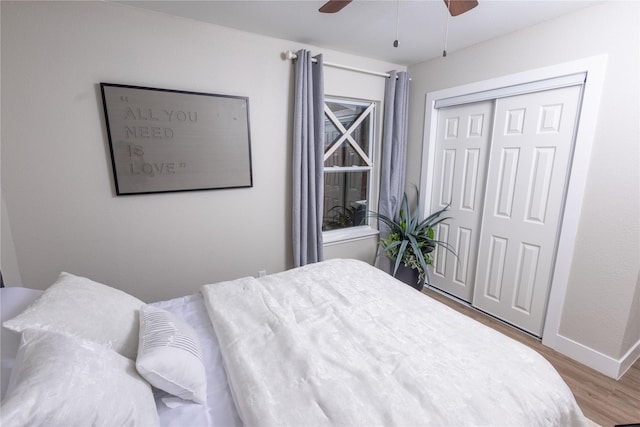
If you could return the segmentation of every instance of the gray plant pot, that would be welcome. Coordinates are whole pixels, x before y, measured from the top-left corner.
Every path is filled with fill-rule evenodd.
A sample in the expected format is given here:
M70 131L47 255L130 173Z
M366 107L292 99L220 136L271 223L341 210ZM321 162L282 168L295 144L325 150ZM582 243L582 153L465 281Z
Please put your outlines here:
M400 264L396 273L395 277L399 280L409 285L418 291L422 291L424 284L424 280L418 282L418 278L419 274L418 270L412 269L410 267L406 267L404 264Z

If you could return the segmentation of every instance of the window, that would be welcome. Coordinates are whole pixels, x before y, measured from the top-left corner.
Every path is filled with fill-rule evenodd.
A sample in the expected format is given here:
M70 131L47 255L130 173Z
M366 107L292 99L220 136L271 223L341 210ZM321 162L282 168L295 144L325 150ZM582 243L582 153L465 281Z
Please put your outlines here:
M368 216L373 166L373 146L375 107L373 102L326 98L325 103L324 195L323 231L337 230L368 225Z

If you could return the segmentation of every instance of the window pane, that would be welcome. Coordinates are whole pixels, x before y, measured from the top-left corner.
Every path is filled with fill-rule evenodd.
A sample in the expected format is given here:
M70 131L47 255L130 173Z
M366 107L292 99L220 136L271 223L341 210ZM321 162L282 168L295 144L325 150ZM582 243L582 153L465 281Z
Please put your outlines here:
M324 177L324 204L323 231L339 229L363 225L367 225L368 201L369 171L354 171L349 172L325 172Z
M341 147L334 151L330 157L325 160L324 167L341 166L368 166L364 160L350 145L346 140L341 146Z
M344 103L337 101L328 101L325 103L342 124L347 130L355 120L359 117L361 113L365 111L368 105L356 105L349 103Z
M331 120L325 115L325 141L324 152L326 153L328 149L336 143L338 139L342 136L342 132L339 131Z
M325 167L338 166L363 166L367 164L357 151L352 147L349 141L345 139L340 146L325 163ZM368 105L360 105L344 104L337 102L327 102L326 104L346 130L348 131L353 124L357 119L366 109ZM369 143L371 136L371 116L369 116L358 125L355 129L351 130L350 135L357 144L366 155L370 157L369 148ZM336 127L329 117L325 116L325 152L331 148L339 139L344 133Z

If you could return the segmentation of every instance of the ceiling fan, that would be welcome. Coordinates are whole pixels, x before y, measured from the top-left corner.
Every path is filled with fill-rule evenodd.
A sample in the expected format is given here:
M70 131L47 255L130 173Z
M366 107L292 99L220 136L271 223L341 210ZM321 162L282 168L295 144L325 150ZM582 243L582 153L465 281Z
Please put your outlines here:
M478 5L478 0L443 0L452 17L453 16L457 16L470 10ZM338 12L348 5L353 0L329 0L318 10L323 13L334 13Z

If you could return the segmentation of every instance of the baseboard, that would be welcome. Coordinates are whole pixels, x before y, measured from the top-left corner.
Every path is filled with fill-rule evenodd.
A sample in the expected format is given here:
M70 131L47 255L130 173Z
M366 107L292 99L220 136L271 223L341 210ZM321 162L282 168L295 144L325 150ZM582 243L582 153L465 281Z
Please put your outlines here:
M640 357L640 341L633 346L623 357L617 360L571 339L557 334L551 339L547 339L543 338L543 344L611 378L618 380Z
M640 339L635 345L631 347L627 353L620 359L619 373L617 379L621 378L627 371L636 361L640 359Z

